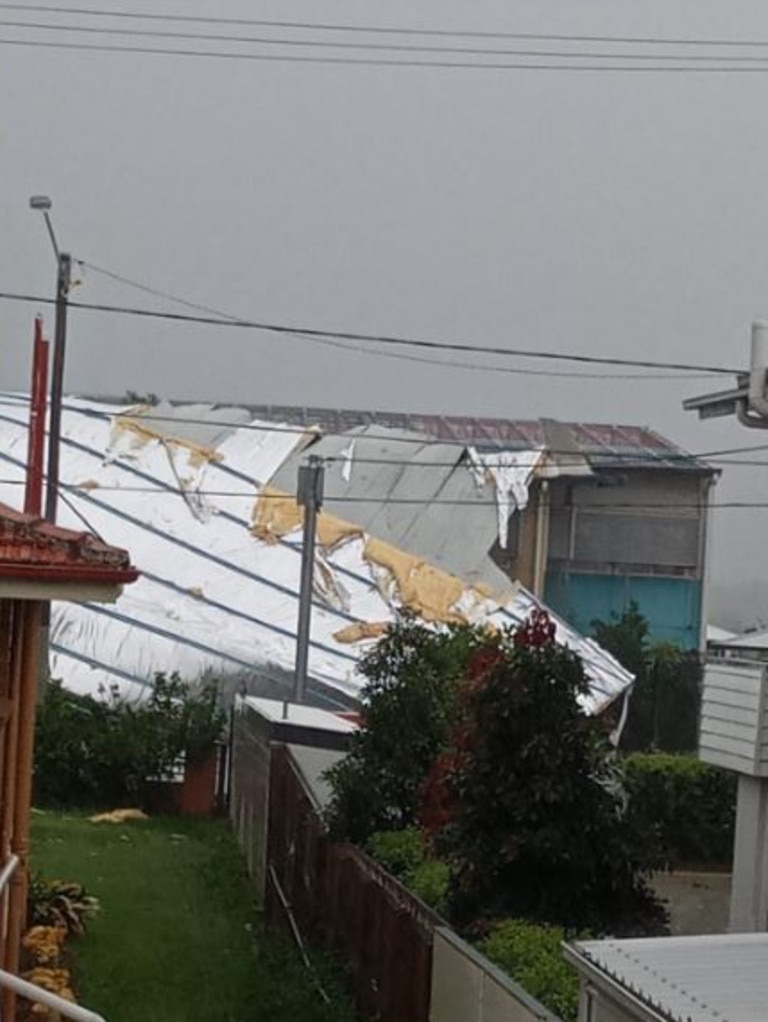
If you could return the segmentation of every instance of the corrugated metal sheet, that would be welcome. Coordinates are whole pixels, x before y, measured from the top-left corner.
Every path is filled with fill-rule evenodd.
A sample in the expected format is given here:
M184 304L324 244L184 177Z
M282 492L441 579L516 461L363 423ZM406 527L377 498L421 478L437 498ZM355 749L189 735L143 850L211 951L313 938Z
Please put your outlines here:
M472 584L484 583L500 591L510 588L510 578L493 563L488 554L498 536L497 513L489 487L479 487L468 467L466 448L456 444L418 444L419 435L387 428L357 427L344 436L326 436L314 445L311 452L325 458L337 459L326 472L324 507L333 514L357 522L369 533L420 556ZM272 479L272 484L288 493L294 491L298 467L303 459L300 451L289 456ZM349 462L341 456L355 442Z
M580 942L572 946L576 954L598 968L605 976L648 1007L648 1015L637 1011L637 1021L659 1017L675 1022L765 1022L768 1011L768 933L733 935Z
M176 671L189 680L204 672L272 675L280 685L294 665L301 539L297 530L276 542L258 541L251 532L252 515L262 487L308 439L303 431L252 420L235 429L220 423L235 421L217 408L208 426L204 407L177 411L177 419L193 419L196 433L184 435L155 410L156 422L126 420L124 407L68 398L62 421L61 479L63 484L60 521L69 527L89 529L128 549L143 576L126 590L115 607L75 604L56 605L52 619L53 673L77 690L89 692L114 684L125 691L139 690L156 671ZM340 642L335 635L351 623L391 621L399 603L388 569L365 558L369 533L364 528L323 557L326 598L314 606L309 668L312 690L337 706L347 704L361 691L357 663L363 645ZM27 400L7 394L0 399L0 500L17 504L25 468ZM592 686L584 708L595 712L626 689L632 677L595 644L557 619L557 638L582 654ZM504 626L523 620L537 604L523 589L497 603L464 583L456 604L471 620ZM371 503L372 523L381 522L380 494L401 481L389 475ZM461 543L463 518L455 509L444 525ZM419 468L415 466L401 485L419 487Z
M594 467L653 468L714 474L714 469L649 428L641 426L582 423L558 423L553 420L526 420L418 414L291 406L249 405L251 413L264 420L285 422L307 427L317 426L324 432L343 432L363 426L403 430L461 445L473 445L514 450L548 447L558 449L550 440L553 436L568 437L567 452L571 456L572 449L586 456Z

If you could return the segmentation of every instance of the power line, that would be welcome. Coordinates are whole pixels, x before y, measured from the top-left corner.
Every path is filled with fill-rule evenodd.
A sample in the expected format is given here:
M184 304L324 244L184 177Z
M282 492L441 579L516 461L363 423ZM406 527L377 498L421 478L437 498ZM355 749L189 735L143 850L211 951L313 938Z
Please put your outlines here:
M105 313L202 325L256 330L290 336L300 335L308 339L329 338L440 351L453 351L476 354L489 354L507 358L527 358L546 361L557 361L710 374L738 375L742 370L727 367L687 363L669 362L524 349L517 349L452 342L440 342L409 337L291 326L243 319L228 319L217 316L194 316L178 313L102 303L79 302L70 300L69 307ZM55 299L41 296L1 291L1 300L50 305L55 303Z
M283 501L286 495L265 493L247 494L240 491L214 490L176 490L164 487L138 486L98 485L92 488L70 483L60 483L61 487L72 496L94 492L162 495L182 498L190 496L240 498L252 501ZM675 512L681 510L761 509L768 508L768 501L726 501L722 502L666 502L630 502L607 505L600 503L580 503L577 508L581 512L595 511L609 514L613 511L664 511ZM387 506L410 506L497 507L496 499L487 500L460 498L422 498L351 496L326 494L325 504L373 504ZM0 479L0 485L25 485L25 481L18 479Z
M686 63L767 64L767 55L698 54L609 52L590 50L514 49L483 46L344 41L280 36L253 36L237 34L207 33L135 28L110 28L80 24L76 25L0 19L0 27L27 29L52 33L98 35L125 38L171 39L204 43L219 42L254 45L354 51L486 56L587 60L676 61Z
M154 22L243 26L348 33L427 37L536 40L565 42L734 47L752 47L768 45L768 40L613 35L608 34L540 33L499 30L450 29L431 27L422 28L290 20L243 18L215 16L187 15L107 9L101 8L1 2L0 9L61 15L82 15L91 17Z
M599 373L526 369L485 365L459 360L435 359L389 351L376 352L340 341L316 337L317 342L348 352L417 363L431 366L463 369L468 371L502 373L515 375L542 376L550 378L613 380L710 379L714 374L709 373L687 374L683 376L678 373ZM135 289L194 310L226 319L232 322L244 322L242 318L216 308L192 301L135 280L87 261L77 259L77 264L88 270ZM293 333L295 339L307 341L306 337L300 333Z
M696 66L675 64L590 64L454 61L420 60L358 57L343 57L264 53L248 53L228 51L90 43L0 38L0 46L101 53L116 53L257 62L368 67L423 68L500 71L643 73L648 72L681 74L726 73L768 73L768 64L701 64Z

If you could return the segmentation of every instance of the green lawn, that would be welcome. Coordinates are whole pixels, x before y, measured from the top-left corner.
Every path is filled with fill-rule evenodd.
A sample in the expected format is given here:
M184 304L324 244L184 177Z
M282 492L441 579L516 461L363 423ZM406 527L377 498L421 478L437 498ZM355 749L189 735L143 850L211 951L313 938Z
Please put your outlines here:
M321 957L316 966L333 1003L327 1007L291 945L264 934L254 911L242 861L226 823L184 818L161 818L125 824L91 824L84 817L48 813L35 815L33 830L33 868L47 877L78 881L100 899L101 911L87 935L74 943L76 987L81 1004L104 1015L109 1022L337 1022L354 1018L334 964Z

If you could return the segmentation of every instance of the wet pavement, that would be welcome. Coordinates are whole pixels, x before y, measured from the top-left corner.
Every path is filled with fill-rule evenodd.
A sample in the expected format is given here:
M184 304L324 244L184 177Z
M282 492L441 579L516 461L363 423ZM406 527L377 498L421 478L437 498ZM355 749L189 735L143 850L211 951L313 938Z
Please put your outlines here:
M727 926L731 881L730 875L725 873L676 872L653 874L652 885L657 894L665 903L670 916L670 932L674 936L725 933Z

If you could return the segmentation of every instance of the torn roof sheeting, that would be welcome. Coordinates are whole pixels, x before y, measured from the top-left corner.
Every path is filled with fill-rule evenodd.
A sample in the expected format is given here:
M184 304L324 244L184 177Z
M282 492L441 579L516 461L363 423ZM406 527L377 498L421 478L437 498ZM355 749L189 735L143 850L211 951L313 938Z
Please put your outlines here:
M502 591L510 586L510 578L487 556L499 529L492 482L472 471L466 448L461 444L418 442L424 439L413 432L384 428L358 427L343 435L322 437L312 448L312 453L329 460L325 478L324 507L333 514L353 520L370 534L417 554L469 583L487 585ZM302 452L294 452L274 475L272 485L285 492L294 493Z
M63 524L107 534L129 550L142 575L111 608L82 603L55 606L52 622L53 673L75 690L91 692L114 683L125 692L139 692L155 671L176 671L190 680L207 671L222 675L243 672L273 676L283 687L294 663L300 563L300 518L294 504L295 474L283 495L275 485L286 462L292 462L314 437L308 430L255 421L241 422L205 405L175 409L176 422L127 415L125 406L67 398L62 425L60 518ZM362 642L373 640L405 600L431 620L469 620L502 627L522 621L537 602L522 588L492 600L487 587L458 580L415 548L420 526L412 509L429 514L434 483L428 482L417 503L382 507L377 479L386 466L370 466L372 500L365 516L359 503L343 504L344 514L322 513L309 664L311 693L330 705L349 705L358 696L363 680L356 671ZM623 692L633 679L613 658L558 620L556 637L583 656L592 686L584 708L596 712ZM8 394L0 399L0 459L3 464L0 499L17 499L26 459L27 399ZM445 450L446 476L437 485L440 494L476 490L470 466L458 444ZM446 542L461 543L465 506L439 506L449 513L430 523L447 533ZM386 516L400 514L403 537L411 536L407 550L376 531ZM494 530L496 510L489 491L469 503ZM358 435L351 458L350 483L361 480L363 438ZM396 478L387 477L390 490L409 473L410 463L393 466ZM204 419L211 410L211 430L182 419ZM429 478L415 464L412 483ZM354 437L342 437L342 450Z

